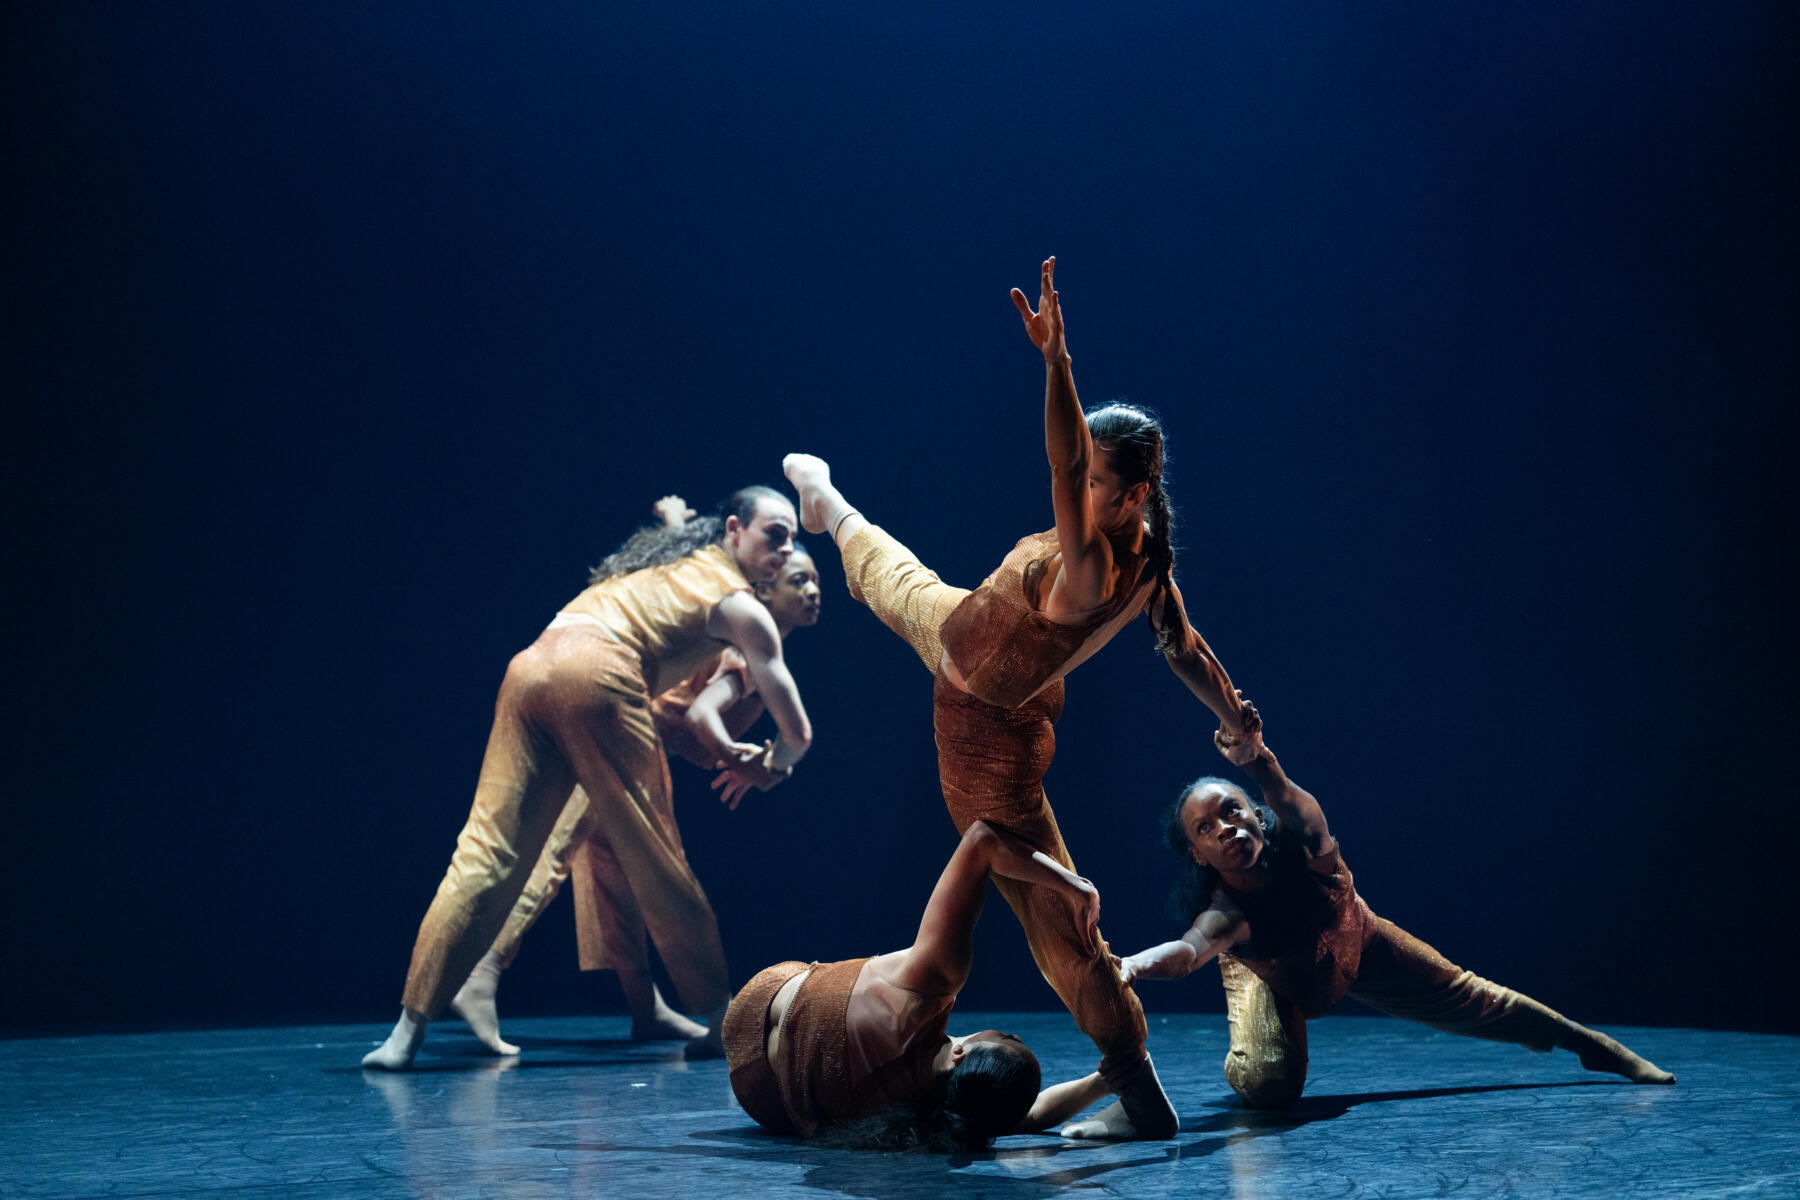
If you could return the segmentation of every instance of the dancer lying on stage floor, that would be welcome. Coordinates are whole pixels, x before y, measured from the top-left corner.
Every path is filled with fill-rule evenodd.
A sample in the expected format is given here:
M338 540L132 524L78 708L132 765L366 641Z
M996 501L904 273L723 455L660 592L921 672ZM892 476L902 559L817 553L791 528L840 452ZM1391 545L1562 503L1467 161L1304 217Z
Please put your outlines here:
M1088 954L1103 952L1096 928L1101 900L1094 886L1058 861L1005 830L978 820L969 825L929 898L913 945L895 953L834 963L785 962L760 971L734 998L725 1016L724 1033L732 1090L747 1113L771 1131L808 1136L824 1133L849 1144L876 1147L977 1148L1004 1133L1036 1131L1060 1122L1109 1093L1099 1073L1039 1092L1040 1070L1034 1054L1016 1037L991 1029L953 1038L944 1032L957 994L970 972L973 934L992 876L1055 896L1070 915L1070 932Z
M958 830L985 819L1073 869L1041 784L1054 752L1053 724L1064 706L1063 677L1146 610L1168 664L1231 732L1234 755L1254 753L1260 724L1202 638L1191 628L1172 576L1171 511L1162 485L1162 429L1145 411L1115 404L1084 418L1075 393L1051 259L1042 263L1038 312L1016 288L1011 296L1047 369L1043 435L1050 465L1055 529L1024 538L975 592L945 585L902 544L863 517L832 484L827 463L809 455L789 455L783 466L800 494L803 526L812 532L830 531L841 550L850 592L907 641L934 675L934 717L943 794ZM1000 879L998 885L1025 929L1035 962L1102 1056L1101 1069L1133 1120L1128 1136L1171 1138L1179 1124L1146 1053L1143 1011L1103 946L1085 938L1065 897L1052 890Z
M450 1003L484 1045L496 1053L510 1056L519 1050L500 1036L496 997L502 973L516 957L523 937L568 878L575 898L579 967L584 971L615 970L628 1002L633 1040L704 1037L708 1030L667 1005L649 970L644 920L629 880L584 791L578 787L555 826L503 930ZM732 810L752 786L764 791L786 776L763 779L753 765L765 747L740 740L766 710L740 651L729 646L696 672L652 701L651 715L665 751L703 768L721 770L713 784ZM775 581L755 583L754 594L768 609L783 641L795 627L816 625L822 605L816 566L809 553L796 542ZM672 789L665 756L662 807L653 814L663 837L679 851L681 841L672 806ZM675 496L659 502L675 501L676 526L692 514ZM607 577L604 567L596 569L597 581Z
M1616 1073L1638 1083L1672 1084L1675 1078L1612 1039L1575 1023L1529 997L1461 969L1428 945L1371 911L1360 896L1316 798L1288 780L1274 755L1264 748L1244 766L1259 786L1268 809L1262 815L1242 787L1212 776L1192 783L1168 813L1167 841L1185 862L1177 899L1193 923L1182 939L1155 946L1121 960L1123 973L1130 980L1181 978L1218 956L1227 996L1230 1048L1224 1064L1227 1081L1251 1108L1282 1108L1300 1096L1308 1067L1305 1019L1320 1016L1346 994L1379 1011L1461 1035L1522 1045L1537 1051L1570 1049L1587 1069ZM1122 1114L1109 1108L1098 1119L1064 1130L1070 1136L1107 1136L1107 1125Z
M791 503L773 489L754 487L738 491L722 507L725 519L637 533L610 561L619 571L578 595L506 670L470 816L415 943L400 1019L385 1043L362 1060L365 1067L404 1069L412 1063L428 1021L439 1015L499 935L576 784L581 786L684 1003L709 1018L709 1034L688 1044L691 1055L720 1054L718 1021L731 994L716 919L678 844L657 816L669 809L663 748L650 715L650 698L691 674L730 643L743 653L748 675L776 721L781 736L762 761L737 763L745 778L765 782L790 769L810 745L811 731L770 613L750 592L750 581L774 579L789 557L796 519Z

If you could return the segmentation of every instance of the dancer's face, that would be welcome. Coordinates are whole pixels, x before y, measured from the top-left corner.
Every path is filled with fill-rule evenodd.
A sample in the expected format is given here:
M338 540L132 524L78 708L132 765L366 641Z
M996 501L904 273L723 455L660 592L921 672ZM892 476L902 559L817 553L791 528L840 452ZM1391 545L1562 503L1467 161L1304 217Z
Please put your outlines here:
M1183 804L1182 822L1194 861L1222 872L1246 870L1256 863L1265 844L1264 830L1246 795L1235 787L1206 784L1195 789Z
M735 515L727 517L725 544L748 580L754 582L774 580L792 553L792 543L798 520L792 505L785 500L765 497L757 500L749 523L740 523Z
M821 600L818 571L812 558L805 550L795 549L772 583L760 584L756 591L778 623L787 628L814 625L819 619Z
M1149 490L1149 484L1143 481L1127 486L1113 470L1111 453L1103 447L1096 445L1090 465L1088 481L1096 518L1103 532L1114 533L1132 528L1133 523L1142 521L1142 508Z

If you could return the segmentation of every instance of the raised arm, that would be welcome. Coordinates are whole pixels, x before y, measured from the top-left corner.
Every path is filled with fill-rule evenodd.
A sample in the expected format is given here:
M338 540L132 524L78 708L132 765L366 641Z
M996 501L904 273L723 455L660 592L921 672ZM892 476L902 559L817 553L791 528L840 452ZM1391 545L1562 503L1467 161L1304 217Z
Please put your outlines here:
M928 902L913 945L906 950L879 957L873 965L889 983L928 995L941 995L959 990L970 972L973 930L986 898L990 874L1050 888L1076 905L1078 930L1090 952L1098 945L1099 894L1093 885L1015 835L977 820L967 831L940 876Z
M1034 346L1043 354L1046 366L1045 443L1052 476L1052 499L1062 565L1053 589L1072 612L1098 607L1112 597L1114 556L1095 516L1089 479L1094 449L1073 383L1071 361L1066 348L1060 301L1053 284L1054 256L1041 265L1039 308L1034 313L1024 293L1015 287L1010 294Z
M658 499L653 505L653 510L663 525L670 527L679 527L698 516L697 512L679 495L669 494Z
M776 722L779 733L770 766L786 771L808 751L813 733L796 685L784 661L778 630L766 607L746 591L730 594L717 605L708 622L708 633L733 643L743 655L749 680Z
M1153 946L1119 960L1121 974L1128 984L1140 979L1180 979L1202 967L1248 934L1248 926L1242 915L1229 905L1212 906L1200 913L1190 928L1180 939Z
M1260 719L1234 688L1226 671L1203 638L1184 617L1182 625L1188 632L1185 640L1164 656L1172 671L1218 718L1225 729L1235 738L1242 738L1260 728ZM1165 628L1163 606L1174 603L1185 615L1185 608L1179 588L1171 581L1169 593L1157 597L1150 610L1150 619L1157 628Z
M1261 746L1257 755L1243 765L1262 791L1263 799L1274 812L1282 825L1296 832L1309 855L1319 855L1329 846L1331 837L1321 806L1312 794L1289 780L1273 753Z

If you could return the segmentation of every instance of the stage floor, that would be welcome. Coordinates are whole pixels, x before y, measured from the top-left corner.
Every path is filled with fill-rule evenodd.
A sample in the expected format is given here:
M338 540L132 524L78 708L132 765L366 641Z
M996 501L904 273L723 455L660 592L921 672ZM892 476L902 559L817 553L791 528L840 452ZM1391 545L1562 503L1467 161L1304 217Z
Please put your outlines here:
M415 1073L389 1076L356 1066L386 1027L342 1026L16 1040L0 1044L0 1194L10 1197L216 1196L337 1200L350 1197L865 1197L881 1200L959 1196L1036 1200L1062 1195L1282 1197L1772 1197L1800 1196L1800 1038L1672 1029L1609 1029L1681 1079L1675 1087L1640 1087L1583 1072L1570 1054L1537 1055L1376 1017L1331 1017L1314 1023L1308 1096L1285 1115L1242 1110L1220 1076L1226 1035L1222 1015L1152 1017L1152 1053L1182 1117L1182 1133L1169 1143L1072 1144L1050 1135L1008 1137L975 1157L822 1150L763 1133L733 1103L723 1062L684 1064L673 1045L629 1043L624 1018L515 1020L505 1028L525 1049L519 1060L485 1058L454 1019L437 1026ZM953 1023L961 1031L993 1024L1024 1036L1057 1078L1090 1070L1095 1056L1064 1014L968 1014Z

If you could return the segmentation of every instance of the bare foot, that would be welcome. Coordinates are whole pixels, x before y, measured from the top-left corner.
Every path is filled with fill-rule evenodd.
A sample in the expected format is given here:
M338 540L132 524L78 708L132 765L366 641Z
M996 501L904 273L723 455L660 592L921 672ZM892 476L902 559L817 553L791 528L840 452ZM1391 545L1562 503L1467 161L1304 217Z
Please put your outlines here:
M511 1056L519 1054L519 1047L502 1039L498 1030L497 991L502 969L494 951L490 950L477 965L451 1002L451 1009L465 1021L479 1042L496 1055Z
M799 510L802 526L807 532L815 534L824 533L851 508L831 482L829 465L817 456L801 453L790 453L783 460L783 472L798 492L800 503Z
M1575 1025L1576 1034L1564 1046L1576 1052L1582 1065L1589 1070L1614 1073L1623 1076L1635 1083L1667 1085L1676 1083L1675 1075L1661 1069L1606 1035Z
M717 1023L713 1029L707 1031L701 1036L689 1040L684 1047L684 1058L689 1061L705 1060L725 1057L725 1051L722 1040L722 1023Z
M707 1027L670 1008L661 997L660 992L655 992L654 1011L641 1018L634 1014L630 1037L635 1041L678 1040L691 1041L708 1037Z
M1137 1140L1141 1136L1126 1114L1122 1103L1116 1101L1090 1119L1065 1125L1059 1132L1063 1138L1089 1140Z
M364 1068L394 1071L401 1071L409 1069L424 1039L426 1020L418 1014L403 1009L401 1017L385 1042L375 1050L364 1056L360 1063Z

